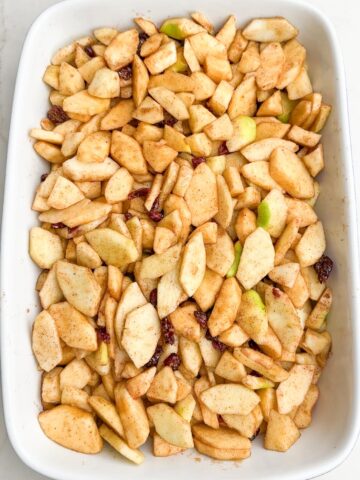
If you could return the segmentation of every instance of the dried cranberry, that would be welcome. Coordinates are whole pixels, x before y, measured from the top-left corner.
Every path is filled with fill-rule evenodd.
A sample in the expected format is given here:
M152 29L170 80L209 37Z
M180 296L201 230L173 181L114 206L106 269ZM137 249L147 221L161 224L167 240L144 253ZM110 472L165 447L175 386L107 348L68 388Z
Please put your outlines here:
M167 317L166 317L161 320L161 328L164 340L166 344L171 344L172 346L175 342L175 333L174 328L169 318Z
M205 336L206 338L212 342L212 344L213 348L220 351L220 352L224 352L227 348L227 346L219 340L218 341L218 337L213 337L210 332L211 331L207 330Z
M229 151L227 147L226 143L225 141L221 143L218 149L218 154L220 155L224 155L229 153Z
M181 361L179 357L176 353L171 353L164 361L164 365L166 366L170 366L174 371L178 369L180 365Z
M138 120L133 118L129 123L129 125L135 128L137 128L139 124L139 121Z
M162 128L166 125L171 127L177 123L177 119L174 117L169 113L165 111L164 114L164 120L160 121L155 125L161 128Z
M126 212L124 215L124 217L126 221L130 220L133 216L130 212Z
M205 158L203 157L193 157L192 160L192 165L195 170L201 163L205 162Z
M47 118L56 125L60 124L68 120L69 118L68 116L61 106L57 105L53 105L49 110L47 114Z
M155 289L151 290L150 295L150 302L155 308L157 305L157 288L153 288Z
M96 328L97 337L99 342L101 342L101 341L108 344L110 343L110 336L105 327L101 326Z
M68 233L71 235L75 234L77 231L79 227L77 226L69 228L68 229Z
M248 342L249 349L250 348L255 350L259 350L259 348L257 344L254 340L250 339Z
M137 49L137 53L139 56L141 48L144 42L147 40L148 36L145 32L140 32L139 35L139 41Z
M197 310L193 312L196 319L202 328L206 329L207 327L208 317L206 313L198 310Z
M146 369L147 368L150 368L154 366L157 366L158 362L163 350L161 346L162 345L158 345L153 355L149 361L144 365Z
M314 268L318 276L318 279L320 283L325 283L329 277L333 268L334 264L332 260L328 257L328 256L324 255L319 259L319 261L314 264Z
M84 49L85 52L89 57L94 58L96 55L92 47L92 46L88 45L90 46L86 46Z
M164 121L165 125L172 126L176 124L177 123L177 119L169 113L170 112L165 111L164 116Z
M42 183L43 182L44 182L48 176L50 174L46 173L43 173L45 174L42 174L40 178Z
M126 274L129 279L133 282L135 281L135 277L133 272L127 272Z
M130 80L128 79L132 78L132 65L130 64L120 69L118 72L119 78L125 80Z
M273 296L276 298L280 298L281 296L281 291L277 288L274 287L272 290Z
M145 187L144 188L140 188L129 193L128 198L130 200L135 198L144 197L148 195L150 190L149 188Z
M217 415L219 424L222 426L226 427L227 425L222 416L221 415Z
M161 221L164 216L164 215L163 211L160 211L160 205L159 196L157 196L154 201L150 210L149 215L150 219L154 221L154 222L158 222Z
M54 229L61 229L66 227L66 225L65 224L61 222L56 222L58 223L54 223L50 226Z
M161 211L150 211L149 214L150 219L157 223L161 221L163 219L164 215L165 214Z

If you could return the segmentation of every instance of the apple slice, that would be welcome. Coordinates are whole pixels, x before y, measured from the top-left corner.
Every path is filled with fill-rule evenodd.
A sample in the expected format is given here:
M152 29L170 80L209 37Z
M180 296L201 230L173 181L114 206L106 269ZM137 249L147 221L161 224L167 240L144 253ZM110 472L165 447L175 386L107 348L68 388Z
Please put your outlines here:
M99 432L102 438L117 451L126 458L134 463L138 465L142 463L145 458L143 454L140 450L131 448L117 435L109 428L104 424L99 428Z
M292 419L287 415L283 415L273 410L272 410L269 417L268 425L265 436L264 447L269 450L284 452L288 450L300 437L300 433Z
M32 349L40 367L47 372L51 370L59 364L62 358L62 350L59 336L57 330L55 321L51 315L47 311L43 310L35 319L32 334Z
M177 401L177 402L174 407L175 411L183 418L187 421L190 422L192 418L195 407L196 406L196 402L192 394L188 394L186 397L181 400Z
M229 152L234 152L239 150L244 147L250 143L254 142L256 138L256 132L257 128L254 119L248 116L244 115L239 115L232 120L233 126L233 132L232 136L226 143Z
M48 273L40 289L39 294L40 299L43 309L48 309L52 304L56 304L64 299L63 294L58 283L56 275L56 262Z
M177 391L178 387L175 375L171 367L165 366L156 374L147 392L147 397L153 401L157 401L170 403L175 404L177 397Z
M164 87L154 87L149 89L149 93L161 106L178 120L185 120L189 118L189 113L186 106L182 100L176 94L170 90Z
M238 414L245 415L249 414L260 401L258 396L251 390L239 384L227 383L229 384L220 384L212 387L201 393L200 398L210 410L217 414Z
M275 282L286 287L291 288L294 286L295 282L300 270L300 266L298 263L291 262L276 266L269 274L269 278Z
M92 414L84 411L79 408L67 405L59 405L50 410L40 413L38 418L41 427L46 436L60 445L70 449L81 453L92 454L100 452L103 446L103 443L98 431L94 418Z
M114 320L114 324L115 332L119 346L121 343L123 329L125 321L126 315L135 309L146 304L146 299L140 289L138 283L132 281L124 291L119 302Z
M107 424L111 428L121 437L124 438L124 430L119 416L113 403L106 399L100 396L92 395L88 401L89 404L94 410L101 420Z
M157 287L157 309L160 319L165 317L175 311L183 297L184 293L179 277L179 269L177 265L176 267L163 275L160 280Z
M243 249L237 274L238 279L245 289L250 289L266 276L274 266L275 251L269 233L259 227L246 238Z
M140 273L141 277L151 279L158 278L170 271L174 269L174 268L178 262L180 256L182 245L179 243L171 247L165 252L161 254L155 254L148 257L143 258L141 264L141 268Z
M236 279L234 277L230 278L227 278L223 283L218 295L212 312L208 321L208 326L211 334L214 338L224 331L231 327L235 320L241 303L241 289Z
M192 428L193 433L195 438L212 447L220 449L237 449L242 450L251 448L251 444L250 440L242 436L238 433L226 428L214 429L208 426L201 424L195 424Z
M308 226L295 248L295 252L299 260L301 267L307 267L312 265L316 263L324 253L326 247L326 243L324 231L322 223L319 221L309 226Z
M153 380L156 373L156 367L152 367L148 369L129 379L126 383L126 387L132 397L135 399L139 398L146 394Z
M139 143L133 138L119 131L115 130L112 134L111 147L111 155L120 165L124 167L132 174L142 175L147 173L147 166Z
M222 355L215 369L215 374L232 382L241 382L242 378L245 377L246 373L245 367L229 352L225 351Z
M133 399L132 397L126 388L125 384L118 383L115 387L114 392L117 410L119 414L124 431L126 440L130 448L136 449L145 443L149 435L150 430L149 423L143 403L141 399Z
M172 445L163 439L156 433L154 433L153 438L153 452L154 456L159 457L167 457L181 452L185 450L184 448L179 447Z
M222 275L208 268L206 268L205 274L203 280L201 284L193 296L195 300L200 307L202 311L206 311L214 305L216 297L220 289L223 282Z
M289 372L289 376L287 379L280 383L276 391L278 410L280 414L289 414L294 407L298 407L303 401L313 379L315 368L313 365L294 365Z
M148 303L138 308L127 314L122 339L122 345L137 368L140 368L148 362L154 353L161 334L159 318L155 309L152 305Z
M207 444L196 438L194 440L196 450L197 449L201 453L217 460L242 460L248 458L250 455L250 449L228 449L230 448L222 449L213 447Z
M62 302L50 306L49 311L50 315L54 318L60 338L70 347L81 349L88 351L93 351L97 350L97 341L96 332L94 328L83 314L78 311L67 302Z
M204 278L206 266L206 253L202 233L198 232L189 240L184 249L180 270L180 283L189 297L195 293Z
M206 245L206 261L207 267L222 276L226 275L234 262L235 256L234 246L232 241L230 237L227 233L223 228L219 226L218 229L216 243Z
M290 352L295 352L303 333L303 328L294 306L287 295L279 289L270 287L265 288L265 301L267 309L269 323L282 344Z
M170 18L165 21L160 27L160 31L168 36L177 40L183 40L188 37L204 31L206 30L202 26L187 18Z
M296 152L299 148L295 143L291 141L278 138L268 138L261 140L257 141L243 148L242 148L241 152L249 162L263 161L268 160L271 154L276 148L280 148Z
M278 189L272 189L263 200L258 207L258 212L257 225L265 229L272 237L277 238L281 235L286 224L288 208L285 201L284 196Z
M311 198L314 194L314 185L313 180L302 162L296 154L286 148L278 147L270 154L269 167L270 174L279 185L290 195L296 198L302 199Z
M156 432L166 441L171 444L183 448L190 448L194 447L191 431L190 423L185 420L179 415L169 406L163 403L158 403L158 404L148 407L147 412L154 424Z
M243 35L246 39L261 42L283 42L294 38L298 33L298 31L289 21L282 17L274 17L272 18L257 18L250 21L243 31Z
M93 316L97 313L101 298L101 288L97 282L92 271L90 269L63 261L59 261L56 267L57 279L61 289L67 301L74 307L86 316Z
M185 200L191 213L192 223L196 227L211 219L218 212L218 206L216 178L212 171L205 163L201 163L195 170L188 188L185 195Z
M294 422L299 429L306 428L310 425L312 418L311 414L314 407L319 397L319 390L316 385L312 384L309 388L308 392L305 396L304 400L297 410L294 418Z
M126 31L118 33L111 41L107 47L104 53L104 57L107 63L112 70L119 70L130 63L131 63L136 53L137 48L139 40L138 30L134 29L131 29Z
M237 320L242 329L256 342L261 344L266 336L268 328L268 322L266 309L259 294L254 290L248 290L242 294L241 302L237 318Z
M272 382L280 382L288 378L288 372L280 366L270 357L260 352L247 347L241 347L239 348L235 348L234 353L235 358L239 360L245 366L259 373ZM274 385L268 385L260 388L268 388ZM242 379L243 383L246 379L245 377ZM253 379L260 378L254 376ZM251 377L248 374L247 377Z
M115 231L109 228L99 228L85 234L86 238L90 244L106 264L115 266L120 268L134 261L138 258L138 253L134 241Z
M264 419L260 405L258 404L249 415L233 415L229 414L227 415L223 415L223 418L228 427L239 432L241 436L251 439L255 435L263 420ZM263 391L269 390L268 388Z
M170 314L170 319L177 334L183 336L191 341L199 342L201 337L201 331L200 326L198 322L195 317L194 313L197 311L197 307L195 303L190 303L190 302L180 306Z
M32 259L40 268L46 269L50 269L57 260L64 258L64 249L60 238L56 235L40 227L34 227L30 230L29 247L29 252Z

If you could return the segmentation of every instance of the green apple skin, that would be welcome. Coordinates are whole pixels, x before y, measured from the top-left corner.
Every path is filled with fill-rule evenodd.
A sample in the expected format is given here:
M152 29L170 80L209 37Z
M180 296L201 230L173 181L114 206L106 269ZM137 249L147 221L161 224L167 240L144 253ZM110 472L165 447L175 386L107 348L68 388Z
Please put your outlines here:
M268 226L270 222L271 211L269 205L266 201L263 201L259 204L258 209L257 226L266 229Z
M248 290L243 294L243 298L245 296L247 303L253 305L253 307L257 308L262 315L266 314L266 308L259 294L254 290Z
M244 147L256 139L256 124L255 120L251 117L243 115L240 115L232 121L234 129L234 133L232 138L225 143L229 151L230 152L234 152Z
M179 24L175 23L176 19L169 19L163 23L160 29L160 32L165 34L170 37L177 40L183 40L186 38Z
M242 251L242 247L241 243L237 240L234 247L234 251L235 255L233 263L226 275L227 279L235 276L237 272L240 261Z
M282 105L283 109L283 113L277 116L277 119L281 121L283 123L288 123L292 111L297 103L297 101L295 100L289 100L289 99L286 93L282 92L281 93Z
M188 66L183 55L183 52L181 48L178 48L177 51L177 60L173 65L169 67L169 70L173 71L177 73L182 73L187 71L188 67Z

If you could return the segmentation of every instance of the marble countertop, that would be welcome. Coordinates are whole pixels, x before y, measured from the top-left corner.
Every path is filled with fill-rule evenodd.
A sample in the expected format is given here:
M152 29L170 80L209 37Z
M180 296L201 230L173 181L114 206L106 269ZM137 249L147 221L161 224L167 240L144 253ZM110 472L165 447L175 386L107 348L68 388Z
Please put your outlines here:
M4 172L6 160L7 137L11 112L11 105L18 62L24 37L33 20L47 7L58 2L58 0L0 0L0 126L0 169ZM360 2L356 0L312 0L311 3L316 6L326 14L333 23L338 35L344 56L347 79L348 97L352 138L352 146L356 177L359 179L360 167L358 160L360 156L360 138L358 134L360 127L360 64L354 52L354 48L358 43L356 35L359 29L358 20L360 16ZM2 401L0 395L0 480L46 480L46 478L32 471L21 462L14 452L7 439L2 410ZM360 477L360 439L349 457L338 469L323 476L323 480L351 480ZM1 212L4 175L0 175L0 210Z

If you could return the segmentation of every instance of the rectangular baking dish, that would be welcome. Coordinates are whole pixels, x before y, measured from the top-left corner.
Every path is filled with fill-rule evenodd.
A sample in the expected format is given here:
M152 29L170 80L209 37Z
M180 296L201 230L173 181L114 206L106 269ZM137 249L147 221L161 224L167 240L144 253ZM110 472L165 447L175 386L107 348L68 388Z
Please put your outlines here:
M354 188L351 159L344 73L339 49L332 28L324 16L314 8L294 0L254 0L250 2L186 0L180 2L132 0L120 2L116 0L73 0L59 3L45 11L35 22L28 33L20 62L14 100L9 144L2 235L1 281L2 320L1 343L3 390L6 425L11 442L21 459L36 471L59 480L92 480L107 479L168 480L169 476L176 475L177 480L192 478L199 480L234 478L272 480L300 480L312 478L332 469L346 458L354 444L359 427L359 335L358 316L359 280ZM321 396L314 415L313 426L302 433L302 437L288 453L280 454L264 450L259 439L255 441L251 459L243 463L217 462L191 451L165 459L154 458L146 446L147 459L143 465L135 467L106 447L100 455L88 456L75 453L58 446L46 438L38 426L37 415L41 408L39 395L40 377L31 351L30 334L33 320L39 309L39 303L34 291L38 271L28 256L28 229L36 223L36 215L30 209L36 185L47 167L34 152L28 136L29 129L35 127L48 109L48 90L41 80L45 68L56 49L100 26L115 26L122 30L128 28L133 17L139 15L148 16L159 22L167 16L181 16L195 10L202 11L219 26L228 14L235 13L240 24L245 24L251 17L284 15L299 28L301 40L308 50L308 61L315 88L323 93L325 101L333 105L333 112L323 134L327 167L321 178L322 191L316 208L325 225L328 243L327 252L335 261L336 267L330 282L336 300L328 324L334 340L333 355L320 382Z

